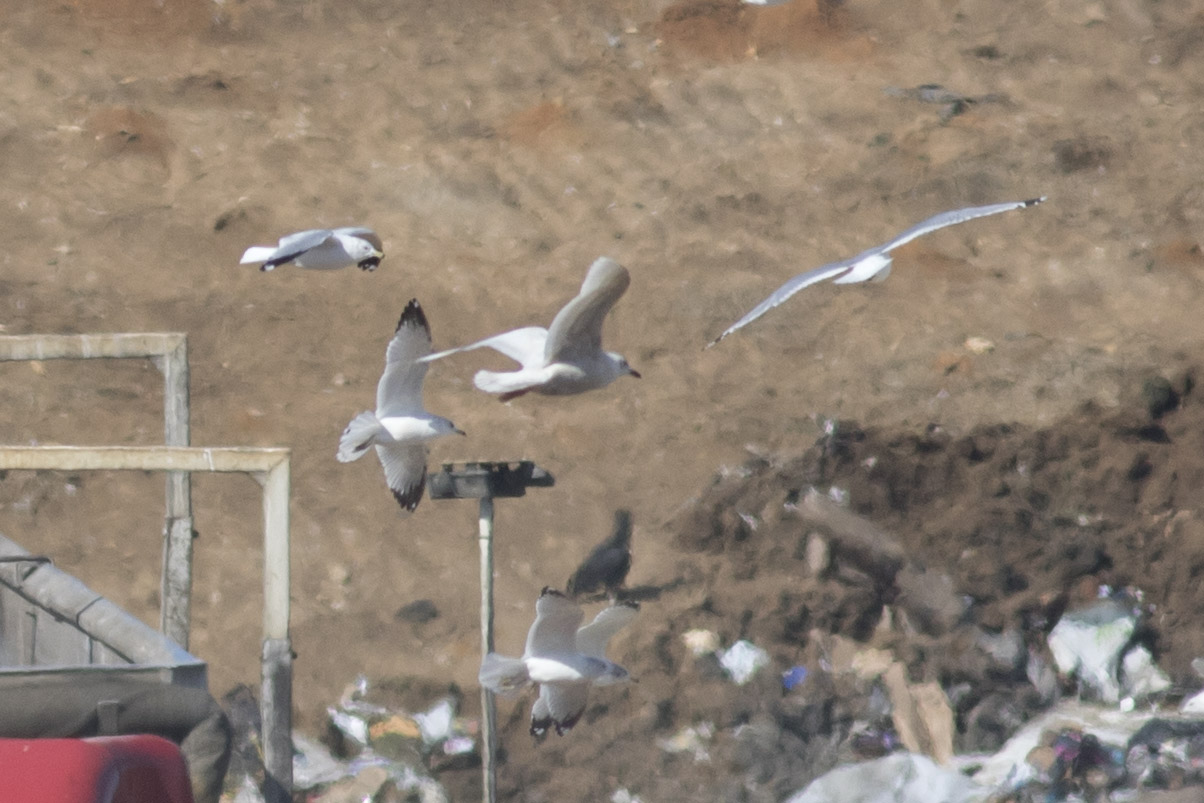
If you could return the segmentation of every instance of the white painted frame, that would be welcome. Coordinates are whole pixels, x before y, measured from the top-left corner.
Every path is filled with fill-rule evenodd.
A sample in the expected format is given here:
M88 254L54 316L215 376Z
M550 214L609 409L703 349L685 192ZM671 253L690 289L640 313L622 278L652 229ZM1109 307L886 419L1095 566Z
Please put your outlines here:
M118 333L114 334L52 335L0 335L0 361L36 361L54 359L130 358L150 358L164 376L165 445L170 446L186 446L190 445L189 374L186 334L181 333ZM161 582L160 630L187 650L189 644L191 599L192 539L191 484L188 472L170 472L167 477L165 526Z
M290 636L289 450L281 448L190 448L189 371L185 333L106 333L71 335L0 335L0 361L33 361L54 359L149 358L164 375L165 446L133 447L0 447L0 469L65 470L161 470L167 472L163 560L162 564L160 630L187 650L190 630L193 526L190 472L195 471L249 473L263 486L264 526L264 633L262 663L261 713L266 774L263 791L267 803L286 803L292 799L292 652Z

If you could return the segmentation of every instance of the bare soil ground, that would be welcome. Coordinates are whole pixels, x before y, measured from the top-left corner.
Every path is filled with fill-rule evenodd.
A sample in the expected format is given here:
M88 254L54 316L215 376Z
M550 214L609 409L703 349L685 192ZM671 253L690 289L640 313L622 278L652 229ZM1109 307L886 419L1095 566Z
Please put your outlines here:
M805 657L805 629L777 632L792 613L839 632L861 632L803 593L792 555L802 527L788 517L732 547L739 529L731 519L708 536L704 502L716 472L760 454L780 468L814 445L827 418L870 433L849 459L879 456L883 469L764 475L764 505L810 481L847 485L853 507L900 536L1003 626L1040 597L1082 580L1137 584L1157 608L1158 659L1184 683L1199 645L1200 427L1191 392L1151 441L1142 383L1160 375L1184 392L1201 345L1204 16L1187 0L1050 3L1033 0L797 1L765 10L724 0L441 2L205 0L2 0L0 36L0 324L7 333L182 331L189 334L195 445L286 445L293 450L293 582L297 725L315 732L325 707L355 675L424 677L474 690L478 656L475 506L427 500L402 519L374 460L338 465L334 446L348 419L372 404L386 342L407 299L420 298L441 348L551 318L600 253L624 262L634 278L605 335L645 375L578 398L498 401L472 389L475 353L437 364L427 378L427 404L470 434L435 444L431 460L534 458L558 484L497 506L498 646L519 649L540 587L561 584L623 506L634 511L636 559L629 582L663 589L613 651L642 681L604 699L610 710L536 754L521 735L526 702L510 707L503 785L513 800L627 786L651 799L714 799L713 776L651 747L726 685L684 689L678 634L705 597L712 630L763 639L781 664ZM161 477L9 474L0 485L0 529L151 621L157 621ZM260 493L249 479L204 476L195 481L198 538L192 650L210 662L214 692L257 679L261 612ZM0 364L0 442L83 444L161 442L161 380L149 364ZM899 250L892 277L883 284L812 288L713 350L702 346L791 274L856 253L938 210L1047 194L1044 206L947 229ZM243 249L301 228L369 224L384 237L387 257L377 272L261 272L236 264ZM887 90L934 83L977 100L956 110ZM439 617L415 626L395 613L422 598L434 602ZM466 772L456 799L475 793Z

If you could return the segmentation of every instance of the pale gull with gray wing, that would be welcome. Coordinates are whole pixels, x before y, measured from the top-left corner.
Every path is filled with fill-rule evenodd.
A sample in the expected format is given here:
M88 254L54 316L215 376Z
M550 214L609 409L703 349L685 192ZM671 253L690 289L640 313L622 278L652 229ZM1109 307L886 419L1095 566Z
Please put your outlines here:
M360 227L309 230L286 235L280 239L277 246L252 246L244 252L239 264L261 263L260 271L269 271L280 265L291 263L303 268L322 270L340 269L350 265L355 265L368 272L376 269L384 255L382 241L371 229Z
M498 694L511 695L531 684L539 684L539 694L532 708L530 733L538 739L545 737L551 727L561 736L577 723L585 710L590 686L623 683L631 679L627 669L605 658L605 652L611 637L635 617L638 607L633 603L615 604L601 610L590 624L582 627L583 612L579 605L559 591L546 587L536 603L536 617L529 631L523 656L515 659L490 652L482 661L478 679L483 686Z
M921 236L942 228L986 216L1037 205L1046 199L1042 197L1033 199L958 209L937 214L909 228L885 244L868 249L854 257L826 265L798 275L789 280L734 324L707 345L709 347L759 318L806 287L830 278L836 284L841 284L884 280L889 275L892 261L889 252Z
M491 348L520 363L521 369L508 372L478 371L474 378L476 387L486 392L498 394L501 401L507 401L530 392L551 395L571 395L604 387L623 375L640 376L620 354L602 350L602 327L606 315L627 289L630 279L628 271L612 259L601 257L592 264L578 294L557 313L549 329L533 326L507 332L464 346L423 357L424 362L483 347Z
M420 502L425 487L427 442L448 434L465 434L448 419L428 413L422 404L423 381L429 366L418 359L431 351L431 338L429 326L418 300L414 299L404 309L394 335L387 348L385 369L377 385L376 412L362 412L353 419L342 434L337 453L338 461L350 462L362 456L370 446L374 446L384 470L388 486L403 509L412 512Z

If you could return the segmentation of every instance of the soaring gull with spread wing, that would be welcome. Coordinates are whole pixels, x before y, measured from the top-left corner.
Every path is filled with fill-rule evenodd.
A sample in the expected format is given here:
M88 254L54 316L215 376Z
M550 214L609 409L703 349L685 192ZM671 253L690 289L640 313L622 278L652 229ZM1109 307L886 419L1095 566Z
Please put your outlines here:
M479 675L480 684L496 693L511 696L530 684L539 684L539 695L532 708L530 733L538 739L544 738L551 727L561 736L577 723L585 709L590 685L614 685L630 680L629 671L605 658L605 650L612 636L635 617L638 608L633 602L612 605L601 610L590 624L582 627L583 613L579 605L559 591L545 587L536 603L536 617L529 631L523 656L515 659L490 652L483 660Z
M982 217L1037 205L1046 199L1042 197L1033 199L958 209L937 214L907 229L885 244L873 247L851 258L826 265L798 275L789 280L739 320L707 345L713 346L726 337L754 321L808 286L830 278L837 284L857 283L869 280L882 281L889 275L892 261L889 252L923 235L945 227Z
M486 392L498 394L503 402L531 392L549 395L570 395L604 387L623 375L640 376L620 354L602 350L602 328L605 317L630 284L629 271L612 259L601 257L592 264L578 294L557 313L549 329L533 326L506 332L468 345L429 355L421 359L427 362L465 351L489 347L520 363L521 369L509 372L478 371L473 379L476 387Z
M336 458L342 462L350 462L362 456L370 446L374 446L384 470L388 486L403 509L412 512L419 504L425 487L426 469L426 443L438 437L450 434L465 434L448 419L428 413L424 408L422 396L423 381L429 366L418 359L431 351L431 337L428 322L417 300L413 299L406 306L387 349L385 369L378 383L376 411L359 413L348 425L341 437Z
M292 263L303 268L322 270L340 269L353 264L366 271L374 271L384 256L382 240L371 229L360 227L308 230L287 235L279 239L278 246L252 246L244 252L239 264L261 263L260 271L269 271L282 264Z

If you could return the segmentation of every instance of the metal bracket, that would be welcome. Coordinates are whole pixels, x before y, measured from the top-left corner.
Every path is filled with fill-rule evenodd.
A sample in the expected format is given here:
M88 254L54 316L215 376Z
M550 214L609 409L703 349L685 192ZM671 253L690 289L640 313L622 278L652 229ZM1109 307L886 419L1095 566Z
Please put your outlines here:
M554 476L528 460L514 462L468 462L457 465L451 463L443 464L442 469L428 476L428 493L431 499L504 498L524 497L527 487L550 487L554 485Z

